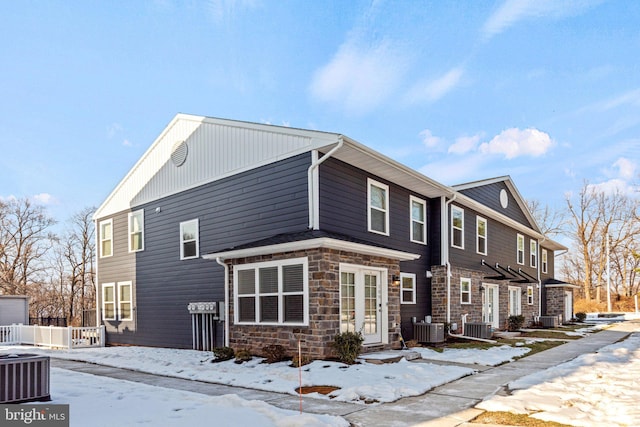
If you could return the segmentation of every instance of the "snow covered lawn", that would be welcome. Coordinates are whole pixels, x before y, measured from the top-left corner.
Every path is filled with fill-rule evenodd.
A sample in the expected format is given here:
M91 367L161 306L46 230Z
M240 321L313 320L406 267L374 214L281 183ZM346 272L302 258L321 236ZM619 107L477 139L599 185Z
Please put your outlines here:
M213 397L195 393L170 389L65 370L51 368L51 404L69 404L71 426L86 426L99 427L145 425L156 426L177 427L207 425L297 427L346 427L350 424L341 417L306 414L280 409L261 401L248 401L235 395L228 395Z
M412 350L420 352L422 359L448 361L469 364L477 364L489 366L496 366L506 362L512 361L528 353L531 349L527 347L521 347L515 348L507 345L503 345L484 349L463 349L445 348L441 353L427 348L412 348Z
M603 348L597 353L585 354L573 360L532 375L524 377L509 384L510 390L515 390L511 396L495 396L481 403L476 407L489 411L505 411L515 413L523 413L542 420L553 421L574 426L637 426L640 421L640 390L634 379L640 378L640 333L634 333L626 340Z

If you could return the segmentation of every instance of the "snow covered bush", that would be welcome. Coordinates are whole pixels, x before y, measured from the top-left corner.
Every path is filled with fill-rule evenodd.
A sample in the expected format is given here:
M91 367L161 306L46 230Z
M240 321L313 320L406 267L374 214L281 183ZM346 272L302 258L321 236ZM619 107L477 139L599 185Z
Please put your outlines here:
M361 351L364 340L361 332L344 332L335 335L332 346L338 358L338 360L349 365L354 364Z

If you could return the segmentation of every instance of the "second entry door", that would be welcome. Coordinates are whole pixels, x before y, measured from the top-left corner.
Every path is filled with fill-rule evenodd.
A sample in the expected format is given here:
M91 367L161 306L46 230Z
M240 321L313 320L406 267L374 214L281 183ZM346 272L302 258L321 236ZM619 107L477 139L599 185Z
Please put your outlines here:
M383 288L382 279L382 272L364 268L348 267L342 266L341 270L340 291L340 310L341 320L340 329L342 333L347 331L356 332L361 331L365 344L378 343L382 342L382 321L383 315L382 292Z

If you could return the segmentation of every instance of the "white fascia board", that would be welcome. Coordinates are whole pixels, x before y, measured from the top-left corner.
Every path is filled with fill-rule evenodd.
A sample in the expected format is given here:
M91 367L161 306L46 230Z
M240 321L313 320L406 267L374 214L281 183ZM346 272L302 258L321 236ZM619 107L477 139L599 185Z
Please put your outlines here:
M545 288L564 288L581 289L581 286L571 284L567 283L562 283L560 284L551 284L545 285Z
M207 259L233 259L265 255L311 249L324 248L357 253L365 255L376 256L393 259L401 261L407 261L419 259L421 255L390 249L378 247L357 243L324 237L293 242L227 251L203 255L202 258Z

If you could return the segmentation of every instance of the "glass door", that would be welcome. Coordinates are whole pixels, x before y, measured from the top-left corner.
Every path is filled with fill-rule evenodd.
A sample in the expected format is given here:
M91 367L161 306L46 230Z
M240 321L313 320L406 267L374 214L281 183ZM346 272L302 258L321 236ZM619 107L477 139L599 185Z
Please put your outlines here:
M484 284L485 291L483 297L483 322L491 324L493 328L499 328L499 292L498 285Z
M377 271L370 271L363 269L348 269L343 268L340 275L340 332L362 332L365 344L382 342L382 273Z

